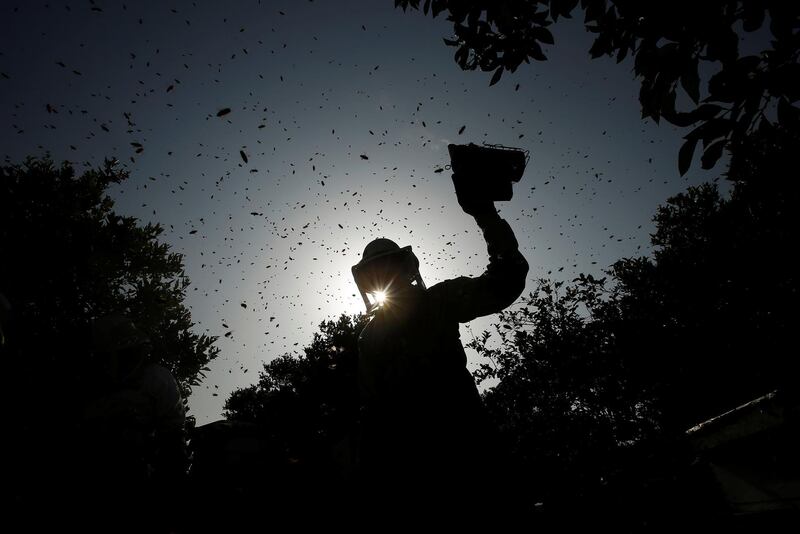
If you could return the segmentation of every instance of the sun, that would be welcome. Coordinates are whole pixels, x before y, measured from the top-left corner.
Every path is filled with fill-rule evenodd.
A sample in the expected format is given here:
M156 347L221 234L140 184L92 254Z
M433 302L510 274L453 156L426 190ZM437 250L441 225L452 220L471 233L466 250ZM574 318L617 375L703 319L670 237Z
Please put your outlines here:
M375 300L375 301L378 306L383 306L387 299L387 296L386 291L377 291L372 294Z

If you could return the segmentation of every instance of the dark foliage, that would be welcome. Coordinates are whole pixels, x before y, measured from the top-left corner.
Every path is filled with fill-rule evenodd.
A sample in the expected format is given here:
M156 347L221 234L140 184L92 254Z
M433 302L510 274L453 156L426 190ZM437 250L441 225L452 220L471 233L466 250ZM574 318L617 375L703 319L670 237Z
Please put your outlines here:
M434 17L443 11L454 26L454 39L444 39L447 45L457 48L454 59L463 70L495 71L489 84L498 83L504 71L514 72L523 62L547 60L542 45L554 45L554 39L548 27L562 18L570 18L576 9L583 10L585 29L597 36L589 52L593 58L611 56L619 63L630 55L634 62L634 73L641 83L639 98L643 118L650 117L657 122L662 118L680 127L696 126L686 136L678 158L679 171L683 175L690 166L698 143L702 142L701 166L706 169L712 168L722 155L725 148L743 141L769 119L788 129L800 128L800 110L796 104L800 96L800 3L777 0L712 0L699 2L666 0L640 2L619 0L472 0L425 0L421 8L426 15L430 11ZM757 55L741 55L739 45L744 34L758 31L766 23L771 34L770 47ZM395 0L395 7L420 9L421 0ZM681 88L687 100L688 111L680 111L676 105Z
M259 424L280 444L285 455L293 462L311 466L320 472L320 476L336 478L346 477L351 467L352 439L358 415L359 404L357 374L357 338L367 319L362 315L352 316L342 315L336 320L323 321L301 357L285 354L265 364L256 384L234 391L225 403L225 415L230 419Z
M702 474L693 472L684 437L687 428L773 390L797 393L800 367L792 344L792 326L798 322L796 270L784 255L797 243L799 190L786 165L800 145L798 133L764 126L747 151L738 152L729 173L736 173L735 185L727 198L712 184L695 187L668 200L655 214L654 257L622 259L613 265L606 280L583 275L567 285L543 280L516 308L501 314L494 335L486 331L470 345L489 360L475 375L479 380L493 378L499 383L483 397L514 453L532 495L550 506L606 507L610 510L636 509L623 519L639 526L658 517L675 519L702 511L708 516L718 512L713 487L697 478Z
M152 224L141 225L135 218L117 215L105 190L128 177L108 160L102 169L88 171L78 177L70 164L55 166L51 161L30 159L22 165L3 167L0 176L0 249L4 258L0 265L0 289L12 303L14 313L9 345L14 357L14 386L22 396L35 395L48 409L40 412L28 405L19 415L31 423L45 415L66 425L66 419L79 417L78 407L82 397L93 394L85 379L92 374L95 363L91 361L89 326L92 319L114 312L127 313L152 340L154 357L174 374L185 398L202 376L206 366L217 354L213 338L193 333L190 314L183 302L189 281L184 272L181 255L169 252L169 247L158 240L163 228Z
M130 414L112 402L117 383L102 371L102 363L92 352L91 322L109 313L124 313L151 339L153 360L169 369L177 380L184 402L217 352L213 337L193 333L190 313L183 303L189 282L183 270L182 257L160 241L161 227L117 214L106 190L128 178L110 160L101 168L78 175L68 162L56 167L50 160L28 159L24 164L0 168L0 289L12 306L7 332L8 343L2 347L6 375L5 396L15 403L9 413L10 436L6 441L13 462L10 468L11 505L20 519L32 524L71 523L87 526L111 513L110 506L141 507L127 525L114 527L121 531L162 512L173 515L183 502L181 492L172 492L169 513L163 497L154 494L166 487L155 479L147 493L139 487L139 457L126 455L135 442L141 458L166 441L138 441L144 431L127 419L123 430L91 418L89 409L100 399L105 399L104 409ZM102 449L102 444L115 443L116 450Z

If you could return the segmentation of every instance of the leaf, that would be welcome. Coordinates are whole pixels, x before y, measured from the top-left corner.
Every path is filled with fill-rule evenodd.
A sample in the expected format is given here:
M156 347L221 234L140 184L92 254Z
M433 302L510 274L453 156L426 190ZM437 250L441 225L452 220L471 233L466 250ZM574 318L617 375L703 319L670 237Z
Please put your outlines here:
M712 31L707 48L707 56L713 61L721 61L724 63L735 60L738 55L738 44L739 38L735 31L729 26L723 25Z
M734 76L731 68L724 68L721 71L716 73L709 79L708 86L709 96L704 101L714 101L730 103L735 102L738 90L734 86L736 85Z
M602 33L601 32L595 40L590 48L589 52L592 59L596 59L611 52L611 38L610 34Z
M462 44L456 52L455 51L454 58L455 61L463 71L467 69L467 62L469 50L466 44Z
M574 9L578 2L578 0L550 0L550 14L553 20L557 22L559 14L565 18L570 18L570 12Z
M680 79L682 87L695 104L697 104L699 99L699 85L700 81L698 73L698 62L696 58L685 65L683 72Z
M678 165L679 163L679 172L681 176L685 175L691 164L698 140L695 138L688 138L679 151Z
M718 138L727 136L735 125L735 121L728 119L714 118L705 122L687 134L686 139L703 139L704 143L704 147L709 145L712 141Z
M765 8L757 2L743 2L743 29L748 32L754 31L761 27L765 18Z
M708 120L714 118L720 112L724 109L720 106L713 104L703 104L693 111L692 114L696 114L698 119L703 120Z
M722 156L723 150L727 144L727 139L723 138L714 142L706 148L701 158L701 165L703 169L712 169L716 163L720 158Z
M642 119L649 117L652 117L655 122L659 123L661 112L659 105L660 101L659 96L651 85L643 82L640 88L639 99L642 109Z
M602 16L605 15L606 9L606 4L605 0L587 0L583 6L586 11L586 15L584 19L584 23L596 21L599 21Z
M616 61L617 64L621 63L626 58L629 51L629 47L627 46L622 46L619 50L617 54Z
M496 69L495 72L492 77L489 84L491 86L497 83L500 79L502 75L504 68L501 66Z
M776 69L773 76L774 80L771 85L775 87L775 93L784 95L792 102L797 101L800 97L800 64L794 63L788 63Z
M664 116L669 122L677 126L683 127L687 127L699 121L709 121L713 119L724 109L720 106L712 104L703 104L690 112L686 113L675 112Z
M697 122L698 118L692 112L686 113L675 112L675 113L664 114L664 118L670 122L670 123L680 127L687 127Z
M548 59L543 52L540 44L534 41L530 43L528 51L527 50L528 55L538 61L545 61ZM515 65L511 58L505 58L507 59L506 63L508 67L508 64ZM512 72L515 69L511 68Z
M536 26L531 30L534 38L539 41L546 44L554 45L554 39L551 32L546 28L542 26Z
M791 38L793 24L796 20L796 16L790 16L782 6L780 3L769 8L770 20L770 31L775 38L781 40L787 40Z
M789 129L793 129L800 125L800 109L791 105L785 97L783 97L778 101L777 113L779 122Z

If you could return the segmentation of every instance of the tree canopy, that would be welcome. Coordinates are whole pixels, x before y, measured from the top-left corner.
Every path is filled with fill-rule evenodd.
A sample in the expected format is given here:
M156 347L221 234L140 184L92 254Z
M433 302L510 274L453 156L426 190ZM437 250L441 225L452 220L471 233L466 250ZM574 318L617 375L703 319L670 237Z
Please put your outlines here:
M768 120L789 129L800 128L800 63L800 3L777 0L710 0L701 2L660 0L642 2L626 0L424 0L395 0L395 7L419 9L435 17L444 12L453 23L454 37L443 41L456 49L454 60L464 70L494 71L490 84L496 83L505 71L513 72L524 62L547 60L542 45L554 45L555 41L549 27L561 18L570 18L577 9L583 10L585 29L597 36L589 51L593 58L608 56L621 63L629 56L633 58L633 70L641 85L639 96L643 118L664 119L680 127L695 126L686 136L678 158L679 171L683 175L690 166L698 143L702 142L701 166L705 169L712 168L726 149L738 145ZM743 55L739 43L745 34L758 31L768 21L771 37L770 46L756 55Z
M159 240L163 228L156 224L141 224L137 219L115 213L113 200L107 194L108 188L125 180L128 175L108 159L102 167L77 175L71 164L56 165L48 159L29 159L22 164L3 167L0 171L0 248L3 252L3 261L0 265L0 290L12 303L14 322L9 344L22 356L14 360L22 394L25 385L37 384L35 391L58 398L57 391L73 399L81 395L78 385L91 367L89 325L93 319L111 313L125 313L151 338L155 358L172 372L179 384L185 399L203 376L206 366L217 354L213 337L193 332L190 312L183 303L189 282L184 270L182 255L169 251L169 246Z
M318 464L323 469L336 469L332 462L347 460L334 458L337 449L346 450L346 442L352 435L358 418L359 398L357 375L357 338L366 321L364 315L348 316L343 314L338 319L323 321L311 342L299 357L285 354L265 363L256 384L235 390L225 402L225 416L231 419L259 424L268 428L273 437L282 443L287 452L298 461Z
M539 497L550 502L571 502L577 498L608 497L621 490L629 500L637 490L652 491L655 479L686 468L692 459L685 456L685 433L690 427L769 392L800 390L798 358L794 355L792 326L800 319L795 302L798 292L797 273L785 256L797 240L799 190L786 163L800 147L798 132L766 128L750 143L751 151L738 153L740 174L728 197L713 184L703 184L671 198L655 213L654 256L618 260L601 280L584 274L569 283L544 280L516 307L501 314L495 327L470 343L486 360L475 376L480 380L492 378L499 382L483 396L487 406L512 447L522 471L538 486ZM685 477L667 485L677 494L693 485ZM685 513L688 499L675 511Z

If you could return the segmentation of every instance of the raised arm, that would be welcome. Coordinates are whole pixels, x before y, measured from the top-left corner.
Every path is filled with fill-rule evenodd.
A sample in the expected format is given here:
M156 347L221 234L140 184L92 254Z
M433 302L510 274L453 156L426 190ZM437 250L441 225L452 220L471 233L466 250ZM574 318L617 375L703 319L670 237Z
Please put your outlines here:
M463 323L479 317L499 312L514 302L524 290L528 267L528 263L519 251L517 241L509 224L499 216L492 201L462 205L465 211L473 216L481 229L486 243L489 256L489 262L484 273L477 277L460 277L442 282L430 288L441 314Z

